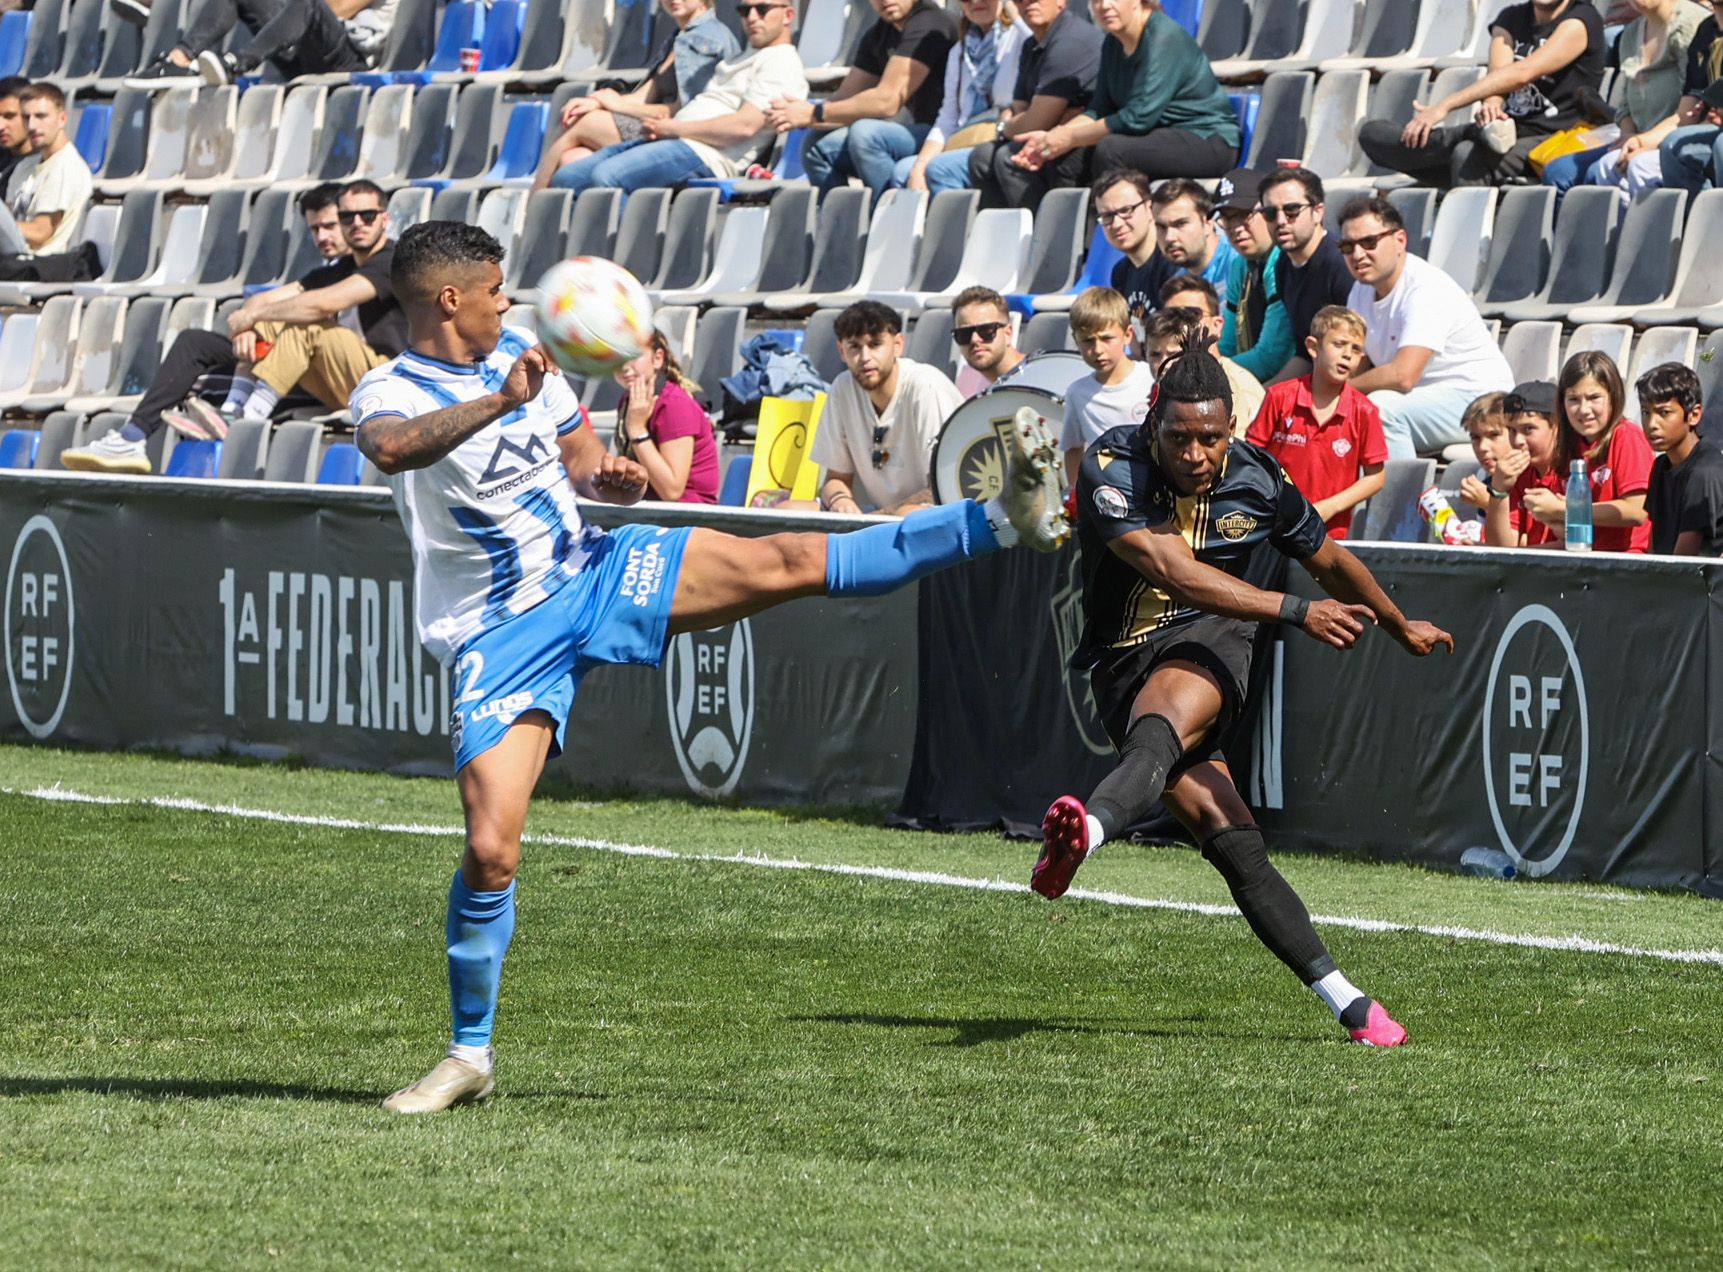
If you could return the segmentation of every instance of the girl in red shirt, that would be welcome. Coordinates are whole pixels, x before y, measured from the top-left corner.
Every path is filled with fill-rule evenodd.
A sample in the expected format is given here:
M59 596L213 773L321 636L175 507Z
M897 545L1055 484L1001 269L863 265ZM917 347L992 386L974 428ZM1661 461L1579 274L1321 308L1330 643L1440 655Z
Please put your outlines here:
M1625 388L1616 363L1602 352L1586 351L1568 358L1557 384L1558 420L1567 433L1570 453L1586 460L1593 501L1594 550L1642 553L1649 551L1651 528L1645 502L1654 455L1640 425L1624 418ZM1565 493L1539 491L1526 493L1525 509L1548 528L1557 547L1565 538Z
M655 330L646 352L619 369L614 376L625 392L617 412L615 443L618 452L639 462L648 470L648 499L716 504L719 491L719 456L712 422L691 395L700 387L683 374L662 332Z

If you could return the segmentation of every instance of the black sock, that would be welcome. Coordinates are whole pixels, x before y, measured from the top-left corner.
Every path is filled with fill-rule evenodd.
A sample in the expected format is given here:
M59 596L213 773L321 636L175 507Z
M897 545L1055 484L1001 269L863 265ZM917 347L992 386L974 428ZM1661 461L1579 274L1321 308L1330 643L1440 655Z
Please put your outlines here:
M1167 775L1183 754L1176 730L1164 716L1152 713L1140 717L1128 731L1118 766L1099 784L1087 804L1087 809L1101 824L1107 839L1117 837L1143 818L1164 792Z
M1363 1028L1367 1022L1369 1009L1374 1001L1367 996L1361 996L1342 1011L1339 1017L1340 1024L1349 1030Z
M1263 836L1256 826L1223 828L1202 845L1202 855L1222 873L1239 908L1261 942L1308 986L1335 970L1335 964L1315 930L1303 901L1267 859Z

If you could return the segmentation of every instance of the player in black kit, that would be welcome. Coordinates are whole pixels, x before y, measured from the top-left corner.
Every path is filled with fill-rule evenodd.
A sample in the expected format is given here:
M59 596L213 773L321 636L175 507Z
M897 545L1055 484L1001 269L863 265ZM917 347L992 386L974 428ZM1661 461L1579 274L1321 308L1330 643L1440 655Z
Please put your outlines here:
M1358 559L1326 534L1323 520L1265 450L1232 438L1231 387L1219 363L1202 348L1188 348L1165 365L1143 425L1113 428L1088 449L1081 468L1076 497L1087 623L1076 661L1090 669L1095 701L1121 761L1087 802L1062 795L1045 814L1043 851L1032 872L1032 887L1050 899L1064 894L1078 865L1107 838L1122 834L1160 799L1194 836L1259 939L1327 1004L1355 1041L1375 1046L1399 1045L1406 1030L1339 973L1299 897L1267 859L1264 841L1219 752L1242 709L1258 623L1287 622L1326 644L1346 650L1373 621L1416 657L1454 643L1447 631L1405 618ZM1255 586L1272 551L1300 562L1331 598L1312 602Z

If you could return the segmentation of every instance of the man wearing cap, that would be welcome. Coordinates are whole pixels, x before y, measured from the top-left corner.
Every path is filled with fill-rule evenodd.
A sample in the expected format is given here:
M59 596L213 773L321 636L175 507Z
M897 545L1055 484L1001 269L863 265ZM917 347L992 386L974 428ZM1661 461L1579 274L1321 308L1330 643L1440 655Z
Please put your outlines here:
M1262 175L1241 167L1226 174L1217 186L1215 208L1222 230L1238 256L1231 269L1225 293L1224 323L1219 350L1260 381L1270 380L1296 353L1289 316L1278 292L1281 253L1258 206Z

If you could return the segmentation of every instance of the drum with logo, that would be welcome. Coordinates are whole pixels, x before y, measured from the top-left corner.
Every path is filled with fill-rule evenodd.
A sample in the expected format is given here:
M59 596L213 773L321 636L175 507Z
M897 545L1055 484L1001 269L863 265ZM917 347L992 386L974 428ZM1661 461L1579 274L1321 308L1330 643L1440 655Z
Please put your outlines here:
M1064 349L1031 356L989 388L962 403L945 422L932 456L932 491L941 504L969 498L982 502L997 496L1003 488L1005 460L1000 436L1020 408L1027 406L1044 416L1056 437L1063 424L1064 399L1071 385L1090 371L1079 355Z

